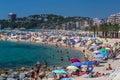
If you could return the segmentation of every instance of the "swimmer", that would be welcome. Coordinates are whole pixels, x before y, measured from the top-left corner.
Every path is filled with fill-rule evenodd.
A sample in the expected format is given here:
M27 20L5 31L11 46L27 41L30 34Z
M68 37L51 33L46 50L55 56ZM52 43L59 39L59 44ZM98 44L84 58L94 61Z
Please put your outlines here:
M68 56L68 61L70 61L70 58L68 54L67 58Z
M61 57L61 61L64 61L64 59L65 58Z
M70 51L66 51L67 55L69 52Z
M62 50L59 51L62 53Z
M52 59L54 59L55 55L54 57L54 53L52 56Z
M57 53L59 53L59 50L57 50Z

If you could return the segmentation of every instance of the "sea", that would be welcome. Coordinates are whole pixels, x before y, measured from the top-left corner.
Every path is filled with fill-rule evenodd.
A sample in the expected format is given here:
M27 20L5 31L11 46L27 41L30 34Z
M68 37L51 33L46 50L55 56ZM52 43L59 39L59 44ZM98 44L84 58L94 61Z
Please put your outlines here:
M68 58L68 57L71 58L76 58L82 60L83 60L82 56L83 55L79 53L81 52L73 49L68 49L69 53L67 55L66 50L66 48L64 47L59 47L57 50L56 47L53 45L41 44L37 43L36 45L36 43L22 42L16 42L4 41L0 41L0 70L17 69L21 68L22 67L29 68L27 69L34 67L37 61L39 61L43 66L44 62L47 62L49 67L56 66L61 66L59 67L68 66L71 64ZM62 61L61 62L61 58L62 56L64 60ZM59 52L56 51L58 50Z

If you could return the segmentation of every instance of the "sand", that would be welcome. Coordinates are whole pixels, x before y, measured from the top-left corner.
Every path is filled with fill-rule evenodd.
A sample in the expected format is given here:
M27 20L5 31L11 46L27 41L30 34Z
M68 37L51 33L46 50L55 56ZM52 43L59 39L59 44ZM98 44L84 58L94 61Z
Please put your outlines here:
M119 60L120 56L120 55L116 57L119 59L115 60L110 59L105 63L103 63L99 64L104 66L99 67L95 67L94 70L95 72L106 73L110 73L110 74L115 71L116 68L120 67L120 58ZM85 75L81 76L72 78L74 80L113 80L114 77L105 76L94 78L85 78L89 75ZM120 42L120 39L106 39L111 43L112 47L115 42ZM108 64L112 64L111 65L113 69L114 70L106 70L106 69L108 66ZM120 80L120 79L115 78L114 80ZM101 39L104 41L105 41L105 39ZM118 75L120 75L119 73ZM88 51L89 51L89 50L88 49Z
M116 60L108 60L107 63L104 63L100 64L104 66L100 67L95 67L94 70L95 72L106 73L111 73L118 67L120 67L120 59ZM88 76L89 75L84 75L82 76L72 78L72 80L109 80L107 79L110 77L106 76L95 78L84 78ZM76 47L71 49L79 50L80 52L84 49L86 50L88 57L89 55L89 60L92 61L93 57L93 55L91 51L90 51L85 47L79 47L79 45L75 45L75 46ZM119 41L120 43L120 39L107 39L111 44L112 45L116 42L118 42ZM108 71L106 70L106 66L107 67L109 63L110 63L113 69L114 70ZM48 45L55 45L55 43L48 43ZM66 45L61 42L62 44L62 46L66 46ZM25 42L27 41L21 40L21 42ZM103 43L105 40L106 39L102 39ZM18 41L16 40L9 40L12 41ZM120 58L120 56L117 57ZM41 43L40 41L39 43ZM36 42L35 41L35 43L36 43Z

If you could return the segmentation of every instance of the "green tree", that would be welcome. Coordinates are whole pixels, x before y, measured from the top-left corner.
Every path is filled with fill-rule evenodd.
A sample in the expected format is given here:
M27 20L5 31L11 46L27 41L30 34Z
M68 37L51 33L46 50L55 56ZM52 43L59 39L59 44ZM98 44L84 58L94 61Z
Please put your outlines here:
M91 31L93 31L94 35L95 38L96 33L98 30L98 29L97 25L95 25L91 27Z

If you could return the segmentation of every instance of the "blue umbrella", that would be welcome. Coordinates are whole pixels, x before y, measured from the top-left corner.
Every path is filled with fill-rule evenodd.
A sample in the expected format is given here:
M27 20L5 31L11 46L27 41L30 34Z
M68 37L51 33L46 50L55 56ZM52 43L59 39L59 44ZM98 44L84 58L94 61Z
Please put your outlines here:
M103 58L105 56L103 54L99 54L94 56L96 58Z
M90 68L87 68L86 73L88 74L92 72L94 68L92 65Z
M71 66L75 66L78 67L82 65L80 62L75 62L71 64Z
M104 57L109 55L108 54L107 52L106 52L101 52L101 53Z
M92 45L92 47L91 45L89 49L94 49L98 46L95 45Z
M73 39L70 39L70 41L73 45L74 44L77 42Z
M92 65L95 63L91 61L87 61L89 62L84 62L83 65L88 65L86 66Z
M63 70L59 69L61 70L58 69L56 70L51 71L54 73L63 74L67 74L67 72Z

